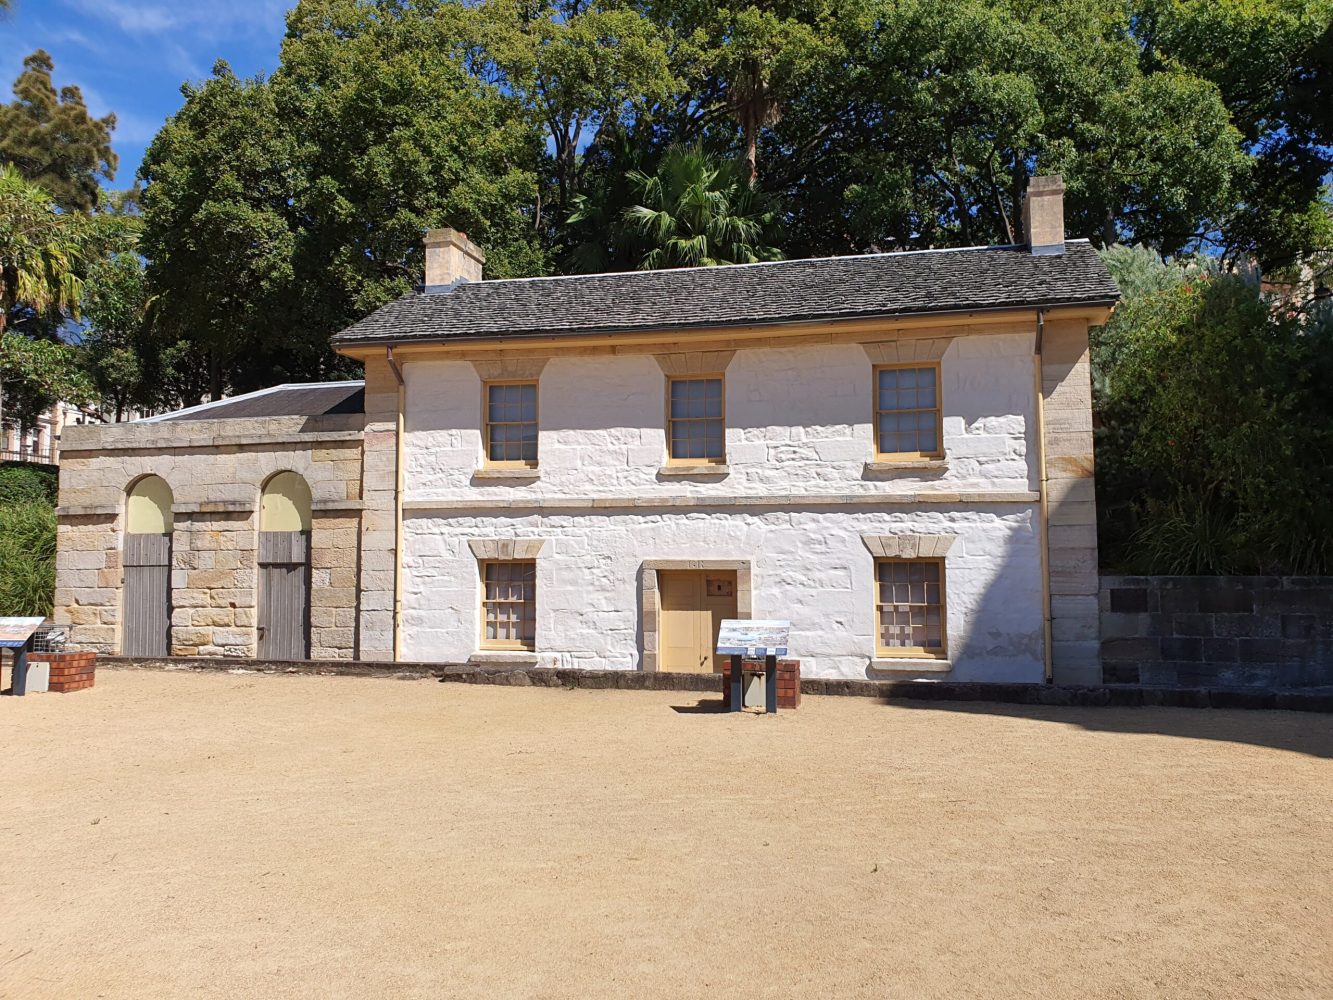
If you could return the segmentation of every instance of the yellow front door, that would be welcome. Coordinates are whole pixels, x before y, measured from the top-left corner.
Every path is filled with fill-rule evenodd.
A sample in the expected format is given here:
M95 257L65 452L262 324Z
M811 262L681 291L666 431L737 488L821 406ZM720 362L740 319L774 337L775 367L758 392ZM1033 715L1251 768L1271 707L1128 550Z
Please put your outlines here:
M736 576L734 571L659 571L661 670L672 672L722 672L724 660L714 654L721 621L737 615Z

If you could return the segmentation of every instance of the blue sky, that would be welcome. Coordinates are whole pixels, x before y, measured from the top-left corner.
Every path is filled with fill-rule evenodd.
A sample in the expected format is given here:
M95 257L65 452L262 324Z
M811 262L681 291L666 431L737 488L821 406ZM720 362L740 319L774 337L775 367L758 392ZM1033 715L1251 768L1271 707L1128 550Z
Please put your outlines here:
M285 16L294 0L39 0L15 0L12 11L0 21L0 99L10 100L12 82L22 70L22 58L41 47L55 59L55 86L78 85L94 115L115 112L119 122L112 141L121 162L112 188L130 187L145 148L165 119L181 106L181 82L207 78L216 59L226 58L238 75L247 76L276 69Z

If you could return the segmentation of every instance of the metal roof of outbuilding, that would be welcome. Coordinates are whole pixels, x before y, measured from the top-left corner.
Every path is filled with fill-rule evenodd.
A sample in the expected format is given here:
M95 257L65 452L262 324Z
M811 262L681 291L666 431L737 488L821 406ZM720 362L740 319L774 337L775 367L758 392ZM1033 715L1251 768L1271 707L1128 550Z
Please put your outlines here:
M148 418L140 422L164 422L290 416L313 416L364 413L364 381L353 381L305 384L285 384Z

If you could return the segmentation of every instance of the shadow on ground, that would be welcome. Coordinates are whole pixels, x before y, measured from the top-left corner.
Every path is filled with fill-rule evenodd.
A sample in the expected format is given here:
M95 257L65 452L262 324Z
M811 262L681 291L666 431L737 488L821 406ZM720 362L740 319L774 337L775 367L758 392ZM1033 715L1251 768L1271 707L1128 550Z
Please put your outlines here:
M724 702L722 698L704 698L692 705L672 705L672 710L680 714L724 714Z
M1218 741L1262 746L1333 760L1333 720L1325 714L1269 710L1252 711L1244 710L1137 707L1077 708L1029 706L972 702L918 701L883 698L881 703L903 709L999 716L1080 727L1089 731L1168 736L1185 739Z

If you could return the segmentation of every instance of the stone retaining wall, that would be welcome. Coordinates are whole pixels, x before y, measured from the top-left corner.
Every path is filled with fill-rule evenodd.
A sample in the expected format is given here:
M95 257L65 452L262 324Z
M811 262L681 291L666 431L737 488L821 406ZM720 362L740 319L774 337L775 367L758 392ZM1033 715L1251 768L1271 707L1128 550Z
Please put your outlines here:
M1333 577L1127 577L1103 576L1100 593L1103 682L1170 687L1242 687L1287 688L1333 685Z

